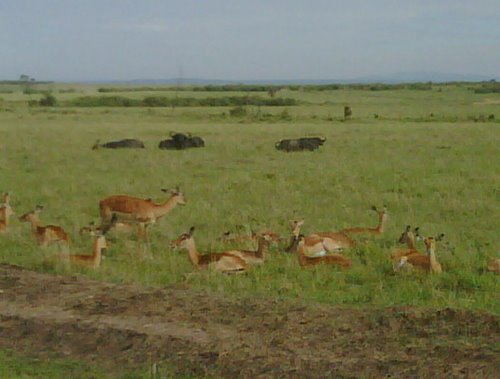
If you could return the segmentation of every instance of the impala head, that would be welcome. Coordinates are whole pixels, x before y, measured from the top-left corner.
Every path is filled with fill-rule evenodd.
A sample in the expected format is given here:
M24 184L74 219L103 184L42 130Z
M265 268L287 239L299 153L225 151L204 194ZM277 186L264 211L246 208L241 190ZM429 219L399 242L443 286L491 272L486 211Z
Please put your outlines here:
M100 139L96 140L95 144L92 146L92 150L96 150L100 147L99 143L100 145L100 140L98 140Z
M187 248L188 243L192 240L192 236L196 227L192 226L187 233L185 233L181 234L178 238L172 241L171 240L170 246L171 248L176 249Z
M38 214L45 208L41 205L37 205L34 210L31 211L24 214L19 217L19 221L24 222L29 222L34 219L38 218Z
M304 224L304 220L290 220L289 223L290 228L293 235L298 237L301 228Z
M320 141L323 143L326 142L326 137L320 137Z
M409 225L407 225L405 231L403 232L398 240L399 243L402 244L406 243L409 237L409 234L412 233L411 230L411 226Z
M388 216L388 212L387 207L385 204L381 210L376 207L374 205L370 208L378 214L380 218L384 218L385 220Z
M171 194L172 198L175 198L178 205L186 205L187 202L185 197L183 193L180 190L178 185L175 189L161 189L162 192Z
M10 202L10 194L8 192L4 192L3 195L3 201L5 205L8 205Z

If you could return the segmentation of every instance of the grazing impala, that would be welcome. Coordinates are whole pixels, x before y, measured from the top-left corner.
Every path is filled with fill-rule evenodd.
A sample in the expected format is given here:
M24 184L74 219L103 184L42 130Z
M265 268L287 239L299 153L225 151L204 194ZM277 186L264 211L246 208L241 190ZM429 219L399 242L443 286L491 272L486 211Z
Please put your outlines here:
M40 212L45 208L41 205L37 205L34 210L26 213L19 217L20 222L29 222L31 225L32 232L36 239L39 245L46 246L55 242L64 242L67 246L69 243L69 239L67 234L64 229L58 226L52 225L40 226L41 223L39 217Z
M397 268L399 269L406 268L416 268L422 270L426 272L438 274L442 272L442 268L440 263L437 260L435 253L435 243L443 238L445 234L442 234L437 237L428 237L424 239L424 241L426 248L426 255L416 253L401 257L400 261Z
M171 242L171 247L181 249L187 250L189 258L194 267L198 269L205 269L209 268L222 273L230 274L241 273L245 272L248 268L246 261L239 256L235 255L231 251L218 253L212 253L201 255L197 250L193 236L194 227L191 227L188 233L185 233L181 235L176 239Z
M337 232L314 232L309 235L304 237L306 251L313 255L323 254L334 252L338 252L344 249L355 247L355 242L350 237L343 233ZM292 236L290 246L285 250L288 252L296 252L298 245L298 237L300 233L300 230L304 223L304 220L293 220L289 222L292 230ZM321 241L321 247L316 242L319 238Z
M93 246L93 250L91 255L71 255L67 256L71 265L75 265L83 267L95 269L99 268L102 260L102 251L107 248L107 245L105 235L109 230L116 222L117 218L116 215L113 215L111 221L107 226L97 230L93 230L91 233L94 237Z
M377 226L373 228L367 227L362 227L348 228L340 230L341 233L344 233L349 235L354 234L360 234L379 235L383 233L388 217L387 207L385 205L382 210L378 210L376 206L372 206L372 210L378 214L379 222Z
M352 266L352 262L347 258L340 254L335 254L335 253L323 256L313 256L307 255L311 250L323 244L323 240L319 237L312 237L307 240L301 233L298 237L297 250L299 263L301 267L308 267L320 264L323 264L339 266L343 268L348 268ZM324 246L322 247L326 250Z

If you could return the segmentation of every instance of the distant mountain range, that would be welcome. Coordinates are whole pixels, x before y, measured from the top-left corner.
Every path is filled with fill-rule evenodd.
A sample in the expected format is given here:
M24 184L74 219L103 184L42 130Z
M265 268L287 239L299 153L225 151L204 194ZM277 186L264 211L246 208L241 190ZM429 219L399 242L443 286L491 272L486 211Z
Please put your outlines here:
M88 83L106 83L142 85L220 85L243 84L267 84L284 85L299 84L303 85L308 84L329 84L336 83L340 84L361 83L385 83L389 84L415 82L427 82L431 81L436 83L443 82L475 82L488 81L493 79L498 80L500 79L493 76L489 76L477 74L462 74L446 73L427 71L418 71L414 72L405 72L387 75L381 75L365 76L349 79L290 79L282 80L278 79L274 80L232 80L193 78L150 79L118 80L105 80L85 81Z

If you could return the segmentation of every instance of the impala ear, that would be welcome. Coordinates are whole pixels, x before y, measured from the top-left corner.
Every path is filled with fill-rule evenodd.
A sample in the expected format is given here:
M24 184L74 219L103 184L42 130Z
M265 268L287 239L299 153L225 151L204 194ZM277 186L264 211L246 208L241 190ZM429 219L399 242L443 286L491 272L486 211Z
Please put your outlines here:
M406 232L407 232L411 231L411 227L412 226L408 225L406 227Z
M188 233L189 236L192 236L195 229L195 227L193 226L191 226Z
M435 238L436 241L440 241L446 236L444 235L446 234L442 233L437 236Z

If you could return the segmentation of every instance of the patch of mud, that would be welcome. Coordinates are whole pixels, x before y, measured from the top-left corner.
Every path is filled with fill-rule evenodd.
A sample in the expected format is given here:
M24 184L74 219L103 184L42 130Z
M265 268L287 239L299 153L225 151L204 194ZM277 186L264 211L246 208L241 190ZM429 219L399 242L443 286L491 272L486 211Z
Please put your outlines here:
M31 355L53 355L96 362L115 372L131 368L147 368L153 363L170 362L180 373L227 378L340 378L379 377L494 378L500 368L498 343L500 327L499 318L492 314L448 309L436 310L407 308L363 309L348 309L331 306L305 306L295 303L264 299L245 300L229 299L180 286L159 289L128 285L118 285L90 280L83 277L46 275L7 265L0 265L0 348L7 348Z

